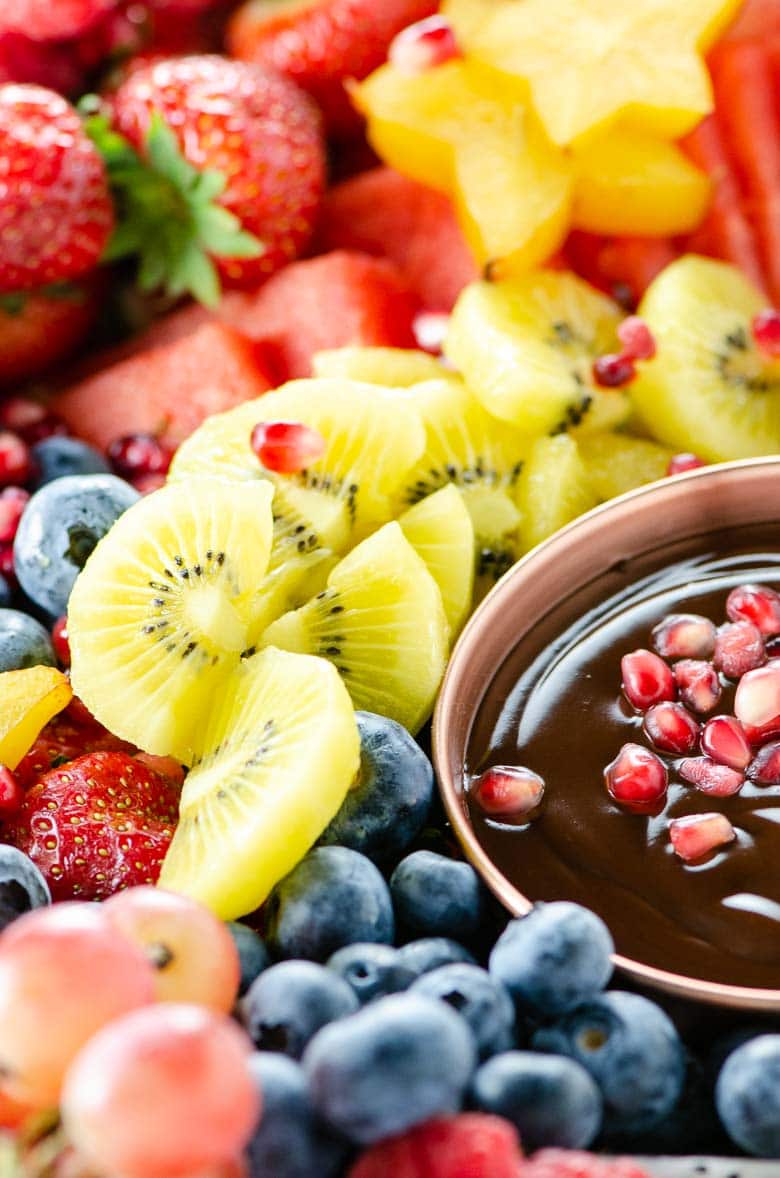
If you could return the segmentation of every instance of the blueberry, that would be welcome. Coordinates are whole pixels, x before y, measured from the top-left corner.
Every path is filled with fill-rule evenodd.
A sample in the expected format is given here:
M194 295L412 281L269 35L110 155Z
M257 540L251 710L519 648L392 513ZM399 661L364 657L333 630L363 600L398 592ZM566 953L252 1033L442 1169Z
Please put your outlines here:
M303 1062L314 1107L336 1129L358 1144L368 1144L405 1130L432 1117L458 1112L477 1059L473 1037L465 1021L443 1003L407 993L379 999L350 1017L327 1026L314 1037L304 1053Z
M281 958L303 958L324 962L338 949L355 942L392 943L394 935L394 921L390 894L384 879L371 861L357 852L341 847L320 847L310 852L292 872L275 887L266 905L266 937L273 954Z
M537 904L527 917L510 921L495 945L489 959L490 972L505 984L521 1006L536 1014L557 1015L572 1009L601 991L606 985L612 973L611 955L614 947L609 931L601 919L584 907L568 902Z
M33 909L51 904L51 896L49 888L43 876L35 864L21 851L10 845L0 844L0 931L6 927L19 916Z
M243 1023L258 1048L267 1051L276 1051L299 1059L307 1043L320 1028L357 1010L359 1004L350 986L334 973L310 961L290 960L271 966L255 980L242 1002L241 1013Z
M471 936L479 928L483 906L482 888L477 874L469 864L426 850L420 850L409 855L398 864L390 879L390 888L397 919L400 925L414 934L458 938Z
M442 937L426 937L409 942L398 950L400 960L418 976L425 974L442 966L453 963L463 963L477 964L474 956L460 943L450 938Z
M780 1034L763 1034L749 1041L736 1049L727 1059L717 1080L715 1095L718 1114L729 1136L746 1152L755 1156L775 1159L780 1157Z
M257 1052L249 1060L250 1072L261 1093L263 1109L261 1120L247 1148L247 1158L250 1178L333 1178L343 1172L347 1146L325 1128L316 1115L309 1099L306 1079L300 1064L286 1057L273 1053Z
M515 1044L515 1009L509 992L485 970L476 965L462 963L446 965L423 975L411 986L411 992L446 1002L462 1016L471 1028L475 1038L479 1058L483 1060L500 1052L509 1051Z
M477 1109L506 1118L516 1126L524 1146L529 1151L549 1147L583 1149L590 1145L599 1132L603 1111L602 1096L592 1078L582 1066L567 1057L521 1051L511 1051L495 1056L479 1068L474 1078L471 1091L472 1102Z
M320 840L323 845L340 844L358 851L379 862L396 861L423 827L430 807L434 785L433 769L427 756L405 728L392 719L359 710L356 714L361 743L361 761L359 775L340 810Z
M549 1027L538 1030L531 1039L534 1049L570 1056L587 1069L601 1090L605 1105L605 1130L609 1133L638 1133L647 1131L672 1112L682 1093L685 1077L685 1058L682 1044L672 1022L660 1007L640 995L618 991L611 991L584 1004Z
M228 922L227 928L233 938L239 957L241 972L239 994L243 996L257 977L269 966L270 962L269 954L261 937L250 927L239 922Z
M27 614L15 609L0 609L0 672L26 668L38 665L56 666L57 662L49 633L43 625Z
M101 453L90 445L73 438L54 435L44 439L32 447L31 453L35 463L36 471L35 485L36 489L60 477L80 475L103 474L111 473L111 466Z
M54 617L66 613L68 600L75 579L98 542L122 513L141 497L128 483L111 475L85 475L61 478L45 485L32 496L23 513L14 543L14 566L20 584L31 600Z
M408 966L404 965L398 950L388 945L367 943L356 943L340 949L327 960L327 968L334 971L351 986L361 1005L387 995L407 989L417 976Z

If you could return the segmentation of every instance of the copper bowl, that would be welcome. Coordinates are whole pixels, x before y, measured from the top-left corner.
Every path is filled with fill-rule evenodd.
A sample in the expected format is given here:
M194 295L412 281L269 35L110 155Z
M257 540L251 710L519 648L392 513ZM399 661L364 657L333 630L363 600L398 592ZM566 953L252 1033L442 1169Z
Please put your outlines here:
M496 867L474 835L463 794L464 768L470 732L480 704L502 663L516 642L554 611L570 609L568 621L573 620L578 601L605 598L617 589L627 561L656 557L656 567L684 557L711 538L714 546L723 535L753 526L777 525L780 541L780 456L715 465L642 487L589 512L526 555L499 582L472 616L454 649L442 687L433 722L434 760L444 805L465 854L503 905L516 916L527 913L532 903ZM617 954L614 965L638 985L689 1000L736 1009L780 1014L780 989L759 989L709 982L669 972Z

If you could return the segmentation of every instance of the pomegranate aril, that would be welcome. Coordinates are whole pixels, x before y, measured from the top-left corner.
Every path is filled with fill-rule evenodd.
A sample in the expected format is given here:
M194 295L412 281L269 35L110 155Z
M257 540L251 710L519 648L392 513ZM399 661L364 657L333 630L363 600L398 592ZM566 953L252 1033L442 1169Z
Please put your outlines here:
M621 388L633 381L637 375L636 367L632 358L625 353L604 354L595 360L592 367L593 379L597 385L607 388Z
M493 815L509 816L513 815L522 816L534 810L541 802L545 789L545 783L542 777L531 770L521 766L496 766L485 771L474 782L471 789L472 795L484 812Z
M23 484L29 480L33 472L33 465L28 446L18 435L9 431L1 431L0 436L0 486L6 487L11 484Z
M684 780L694 785L701 792L709 795L722 797L731 796L738 792L744 783L743 773L717 762L706 756L684 759L678 766L678 773Z
M656 341L646 321L639 316L633 315L623 320L618 327L617 332L618 338L623 346L623 355L634 360L650 360L656 355Z
M63 667L69 667L71 660L67 622L67 616L63 615L54 624L51 635L53 647L58 660Z
M22 488L15 486L8 486L0 494L0 543L7 543L14 540L20 520L30 496L29 492Z
M763 664L766 659L763 637L758 628L750 621L743 620L724 624L717 631L713 661L714 667L729 678L737 679Z
M152 434L138 433L117 438L107 447L107 455L116 474L121 477L130 480L152 474L165 475L173 458L173 449Z
M682 452L672 456L669 461L666 472L667 476L673 476L688 472L702 467L706 465L705 461L695 454L688 452Z
M663 702L652 707L645 713L643 725L644 732L655 747L665 752L681 755L695 750L698 743L700 728L699 724L695 719L681 704L673 702Z
M278 473L295 473L301 471L324 454L326 447L325 440L319 432L299 422L275 421L258 423L251 433L251 447L265 468Z
M434 15L410 25L399 33L391 42L388 53L388 59L395 68L405 74L416 74L441 65L462 55L452 27L443 16Z
M780 664L773 660L767 665L745 673L737 686L734 702L734 711L737 718L744 724L754 727L761 727L774 720L780 713Z
M633 743L626 743L620 750L617 757L603 770L608 793L617 801L628 806L644 809L654 805L666 796L668 785L668 776L666 767L659 757L643 746Z
M675 695L675 686L673 674L664 661L651 651L640 649L623 656L621 660L622 687L628 701L638 710L643 711L654 704L673 699Z
M412 326L412 330L417 344L419 348L435 356L441 356L449 327L450 317L448 312L422 311L415 316Z
M780 312L770 307L754 315L752 322L752 333L758 347L766 355L772 358L780 358Z
M24 792L13 772L4 765L0 764L0 818L2 818L16 814L20 808L25 796Z
M747 620L755 625L764 636L780 635L780 594L770 587L757 584L748 584L737 587L729 594L726 605L727 616L733 621Z
M694 614L670 614L654 627L652 634L652 644L656 652L665 659L707 659L713 654L716 636L716 627L707 617Z
M722 687L718 675L711 663L700 660L685 659L676 663L672 669L681 702L690 710L698 714L703 715L713 710L721 699Z
M686 862L692 862L702 858L718 848L735 840L736 833L729 819L718 813L704 813L673 819L669 824L670 839L675 853Z
M743 728L750 744L755 748L763 745L772 738L780 735L780 715L774 717L764 725L754 726L743 722Z
M773 741L764 745L757 753L755 757L748 766L746 772L749 779L763 785L780 785L780 741Z
M752 757L752 751L746 735L739 721L729 715L715 716L705 724L701 737L702 751L718 763L739 771L745 770Z

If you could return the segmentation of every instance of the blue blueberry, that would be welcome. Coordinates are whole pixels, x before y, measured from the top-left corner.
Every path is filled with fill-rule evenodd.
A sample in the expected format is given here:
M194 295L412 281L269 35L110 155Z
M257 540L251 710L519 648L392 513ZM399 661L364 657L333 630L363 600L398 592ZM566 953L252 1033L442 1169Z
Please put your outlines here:
M406 990L416 978L416 973L403 963L398 950L388 945L368 943L356 943L340 949L327 960L327 967L345 980L352 988L361 1005L390 994Z
M0 609L0 672L26 668L38 665L56 666L57 662L49 632L41 623L22 611L11 609Z
M262 1050L280 1052L296 1059L300 1058L307 1043L320 1028L357 1010L359 1004L351 987L336 974L310 961L290 960L271 966L253 982L241 1005L242 1021L257 1047Z
M398 923L411 933L420 936L441 936L455 938L468 938L478 930L483 912L483 894L479 877L469 864L426 850L419 850L405 857L397 866L390 879L390 888Z
M233 938L239 957L241 973L239 992L240 996L244 995L255 980L270 964L270 957L262 939L251 927L239 922L228 922L227 928Z
M458 1112L477 1059L473 1036L463 1019L443 1003L407 993L386 997L361 1009L357 1014L325 1027L310 1041L302 1060L315 1109L337 1130L356 1143L365 1145L401 1132L433 1116Z
M683 1046L672 1022L660 1007L642 996L627 992L611 991L587 1002L552 1025L538 1030L532 1038L533 1049L570 1056L587 1069L601 1090L605 1106L605 1131L609 1133L638 1133L647 1131L672 1112L682 1094L686 1067Z
M341 847L319 847L310 852L292 872L276 886L266 905L266 940L276 958L301 958L324 962L338 949L355 942L392 943L394 936L394 919L391 899L387 884L376 867L369 859L350 849Z
M120 515L141 497L130 485L112 475L85 475L60 478L47 484L34 494L25 508L14 543L14 566L20 584L30 599L52 616L65 614L72 586L95 546Z
M434 775L429 759L407 730L392 719L359 710L356 714L361 743L361 764L358 778L338 813L319 841L323 844L348 846L379 862L396 862L424 826L433 795Z
M36 489L58 478L68 476L112 473L110 465L103 455L93 447L77 439L55 435L44 439L32 447L31 453L35 463L36 471L35 485Z
M476 964L476 958L462 945L453 939L444 937L423 937L409 942L398 950L400 961L418 977L445 965L456 963L465 963Z
M603 1112L602 1096L592 1078L582 1066L567 1057L520 1051L510 1051L493 1057L479 1068L472 1083L471 1099L476 1109L508 1119L517 1127L524 1149L530 1151L550 1147L581 1149L588 1147L599 1133Z
M15 920L19 916L33 909L45 906L51 903L51 894L45 879L35 864L22 852L13 846L0 844L0 931Z
M491 952L489 962L490 972L505 984L521 1006L536 1014L557 1015L573 1009L581 1003L599 993L606 985L612 973L611 954L615 948L605 923L588 909L572 903L562 901L537 905L526 917L510 921Z
M446 965L423 975L410 987L410 992L446 1002L462 1016L473 1031L479 1058L483 1060L500 1052L506 1052L515 1046L515 1010L509 991L485 970L476 965L462 963Z
M763 1034L749 1041L736 1049L727 1059L717 1080L715 1095L718 1114L731 1139L747 1153L764 1158L780 1159L780 1034Z
M347 1147L323 1125L316 1115L309 1099L306 1079L300 1064L284 1056L273 1053L257 1052L249 1060L250 1072L261 1094L263 1113L246 1153L250 1178L334 1178L343 1173Z

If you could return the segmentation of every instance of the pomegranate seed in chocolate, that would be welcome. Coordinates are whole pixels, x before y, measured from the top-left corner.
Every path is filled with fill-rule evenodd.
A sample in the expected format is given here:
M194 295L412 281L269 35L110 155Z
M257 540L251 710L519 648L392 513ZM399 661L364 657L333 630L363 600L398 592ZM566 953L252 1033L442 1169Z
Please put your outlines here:
M759 629L751 621L743 620L724 624L717 631L713 661L714 667L729 678L738 679L746 673L762 665L766 660L763 638Z
M745 732L738 720L731 716L721 715L708 720L702 731L701 742L702 751L718 763L739 771L744 771L752 758L752 751Z
M780 714L780 666L775 660L767 665L748 672L742 677L737 687L734 700L734 711L737 718L744 724L754 727L761 727L775 720Z
M666 796L668 785L668 776L666 766L658 756L643 746L633 743L627 743L622 746L617 756L604 770L605 781L609 793L616 801L634 808L645 809L653 806Z
M692 862L702 858L718 848L735 840L736 833L729 819L718 813L705 813L682 817L671 821L669 825L670 838L675 853L686 862Z
M656 748L662 751L680 755L694 751L698 745L700 726L694 717L679 703L666 701L651 707L644 716L643 729L648 738Z
M744 620L752 622L765 637L780 635L780 594L770 587L756 584L750 584L737 587L729 594L726 605L727 616L733 621Z
M684 659L673 666L673 674L678 690L680 701L689 709L699 715L704 715L714 710L721 698L722 688L718 675L711 663L700 660Z
M679 775L686 781L694 785L700 792L713 796L723 797L732 796L738 792L744 783L744 775L740 772L717 762L706 756L684 759L678 766Z
M696 614L670 614L654 627L652 634L652 644L656 652L664 658L673 660L680 659L707 659L713 654L716 637L716 627L710 619Z
M482 809L488 814L498 816L523 816L534 810L540 803L544 794L545 782L539 775L527 768L520 766L495 766L482 773L473 783L471 792Z
M636 709L643 711L654 704L673 699L675 695L675 686L673 674L665 662L651 651L640 649L623 656L621 661L622 687L627 699Z
M748 766L746 772L749 779L763 785L780 785L780 741L771 741L760 748L755 757Z

